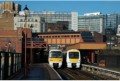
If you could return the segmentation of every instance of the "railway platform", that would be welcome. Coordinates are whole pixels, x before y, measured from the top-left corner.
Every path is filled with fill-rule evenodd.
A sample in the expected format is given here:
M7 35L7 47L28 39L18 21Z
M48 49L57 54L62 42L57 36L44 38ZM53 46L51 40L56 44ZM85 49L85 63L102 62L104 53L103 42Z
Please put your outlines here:
M58 73L46 63L43 63L39 64L35 64L31 65L26 77L22 79L25 80L61 80L62 78L58 75L60 74L56 74Z

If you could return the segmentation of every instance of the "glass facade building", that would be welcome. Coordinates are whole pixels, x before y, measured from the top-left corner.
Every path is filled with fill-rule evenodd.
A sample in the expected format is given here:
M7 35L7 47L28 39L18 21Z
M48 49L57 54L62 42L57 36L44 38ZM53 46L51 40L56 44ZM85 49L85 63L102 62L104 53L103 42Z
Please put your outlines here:
M104 15L105 22L104 20L105 24L105 29L106 35L108 31L109 33L108 29L109 30L113 31L110 33L115 34L116 34L118 26L120 23L120 15L118 14L106 14L108 15Z

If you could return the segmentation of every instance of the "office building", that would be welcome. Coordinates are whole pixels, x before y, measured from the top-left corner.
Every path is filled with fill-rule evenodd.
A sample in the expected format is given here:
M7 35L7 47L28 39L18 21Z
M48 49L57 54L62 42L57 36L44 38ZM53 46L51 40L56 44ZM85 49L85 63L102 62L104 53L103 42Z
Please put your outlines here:
M44 17L45 18L45 22L48 24L46 25L49 30L50 30L49 24L54 24L55 26L53 27L58 26L59 26L58 22L62 22L61 26L59 27L63 27L59 29L64 29L64 26L66 30L69 29L67 30L72 30L77 31L78 29L78 13L76 12L66 13L62 13L51 11L43 11L41 12L32 12L29 14L33 15L37 15L41 17ZM69 24L66 24L67 23Z
M28 15L27 18L26 26L27 28L31 28L32 30L32 32L45 32L46 30L45 26L45 22L44 18L37 16L32 16ZM19 15L15 17L14 18L14 30L17 30L17 27L21 27L25 28L25 16L23 15Z
M100 14L96 13L88 13L90 14L86 13L88 14L80 15L78 17L78 29L81 30L85 30L93 32L95 32L95 31L99 33L104 33L104 28L103 15L99 13Z
M111 31L111 34L116 34L119 21L118 20L118 14L106 14L108 15L104 15L105 22L104 20L105 24L105 29L106 35L109 34L107 33Z

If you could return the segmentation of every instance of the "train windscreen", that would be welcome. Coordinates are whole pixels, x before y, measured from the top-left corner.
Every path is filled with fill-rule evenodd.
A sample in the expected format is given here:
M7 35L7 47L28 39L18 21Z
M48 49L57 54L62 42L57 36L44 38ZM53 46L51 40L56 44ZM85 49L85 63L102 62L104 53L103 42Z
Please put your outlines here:
M79 52L69 52L69 58L79 58Z
M51 57L54 58L61 58L62 56L62 52L60 51L52 51L51 53Z

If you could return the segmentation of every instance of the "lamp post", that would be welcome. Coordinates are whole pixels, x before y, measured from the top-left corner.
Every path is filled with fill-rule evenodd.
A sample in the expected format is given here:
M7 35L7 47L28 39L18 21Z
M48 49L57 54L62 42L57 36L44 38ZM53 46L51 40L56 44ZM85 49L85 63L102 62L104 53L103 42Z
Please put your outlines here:
M12 52L10 50L11 41L9 41L8 44L9 44L8 48L8 52Z
M10 52L10 48L11 42L10 40L5 46L6 50L6 52Z
M27 8L27 4L24 9L25 19L25 27L24 25L25 29L24 33L25 35L25 51L24 56L25 54L24 58L25 56L24 62L25 66L24 71L25 73L24 74L26 77L26 67L27 69L26 60L26 32L27 20L27 16L29 9Z
M32 55L32 46L30 50L31 51L30 54L30 64L31 66L33 62ZM33 25L31 25L30 27L32 30L33 26ZM31 40L32 42L32 38L31 36Z

